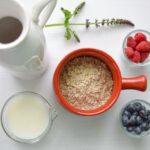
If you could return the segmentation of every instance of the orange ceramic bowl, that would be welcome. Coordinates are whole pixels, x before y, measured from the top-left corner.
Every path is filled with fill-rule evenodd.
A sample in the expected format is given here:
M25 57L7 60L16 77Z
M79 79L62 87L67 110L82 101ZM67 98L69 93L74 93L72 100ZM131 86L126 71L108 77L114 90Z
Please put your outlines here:
M53 85L55 93L61 104L66 108L72 112L78 114L78 115L89 116L100 114L110 109L117 100L119 96L122 89L133 89L143 91L145 91L147 86L147 82L146 77L142 75L137 77L131 78L122 78L120 70L114 59L111 56L104 52L104 51L92 48L83 48L74 51L70 53L61 60L56 69L54 74L53 81ZM59 84L59 80L61 72L63 68L67 62L76 57L80 57L78 56L92 56L97 58L104 62L108 67L110 70L111 71L114 82L114 86L113 88L112 95L108 101L102 106L96 109L92 110L84 110L78 109L73 106L67 102L63 96L62 97L61 90Z

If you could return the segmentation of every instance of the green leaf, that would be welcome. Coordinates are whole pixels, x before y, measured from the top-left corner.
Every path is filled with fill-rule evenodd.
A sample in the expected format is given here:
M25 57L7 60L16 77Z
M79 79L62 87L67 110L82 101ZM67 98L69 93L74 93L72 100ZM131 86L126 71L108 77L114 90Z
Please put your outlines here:
M69 40L71 39L71 33L69 28L66 28L65 37L68 41Z
M72 33L74 37L77 41L78 42L80 42L80 40L78 36L75 31L72 31Z
M73 13L73 16L76 16L81 10L83 8L85 4L85 2L83 2L79 4L75 9Z
M77 41L78 42L80 42L80 40L78 36L75 31L72 31L70 27L70 22L69 22L72 17L72 16L76 16L83 7L85 4L85 2L82 2L81 4L76 7L73 13L73 15L70 10L64 9L62 6L61 10L64 15L65 19L64 20L64 26L66 29L65 33L65 37L68 41L69 39L70 41L72 34L74 37Z
M69 21L72 16L71 12L69 10L62 8L61 9L61 10L63 13L65 17L64 23L66 27L69 25Z

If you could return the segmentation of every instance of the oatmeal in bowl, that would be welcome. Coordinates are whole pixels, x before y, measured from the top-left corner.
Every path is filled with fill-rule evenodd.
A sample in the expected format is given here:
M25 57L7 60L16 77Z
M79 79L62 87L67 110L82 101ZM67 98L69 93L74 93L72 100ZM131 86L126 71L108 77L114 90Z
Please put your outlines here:
M61 73L59 83L62 95L67 101L70 104L76 108L84 110L92 110L104 105L111 96L113 87L113 82L112 75L106 64L94 57L88 56L79 56L81 57L77 57L72 60L71 60L66 64Z
M53 79L53 83L54 91L58 99L63 106L70 111L79 115L90 116L100 114L110 109L117 100L119 96L122 89L133 89L142 91L146 91L147 81L145 76L140 76L133 78L122 78L121 75L120 70L117 64L113 58L102 50L91 48L83 48L74 51L65 56L60 62L57 67L55 71Z

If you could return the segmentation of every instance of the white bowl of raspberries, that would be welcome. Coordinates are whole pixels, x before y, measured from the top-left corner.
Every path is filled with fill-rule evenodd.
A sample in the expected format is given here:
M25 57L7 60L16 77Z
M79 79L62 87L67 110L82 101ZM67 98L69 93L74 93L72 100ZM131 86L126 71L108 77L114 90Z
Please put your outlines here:
M121 125L123 129L129 135L133 137L140 138L145 136L149 134L150 134L150 104L147 102L143 100L133 100L131 101L125 105L121 111L120 115L120 119Z
M143 66L149 64L150 62L150 33L148 31L144 30L135 30L131 32L125 37L123 44L123 53L125 57L125 58L128 62L129 63L133 65Z

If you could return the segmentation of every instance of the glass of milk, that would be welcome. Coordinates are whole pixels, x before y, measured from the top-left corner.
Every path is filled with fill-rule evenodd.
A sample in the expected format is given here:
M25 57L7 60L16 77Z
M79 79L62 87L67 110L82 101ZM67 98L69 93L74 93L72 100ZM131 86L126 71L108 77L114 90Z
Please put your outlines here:
M6 134L12 139L18 142L29 143L31 144L39 141L47 134L49 130L52 126L54 120L57 116L57 112L56 111L48 102L44 97L36 93L30 92L20 92L12 96L7 100L2 109L1 116L1 120L2 126Z

